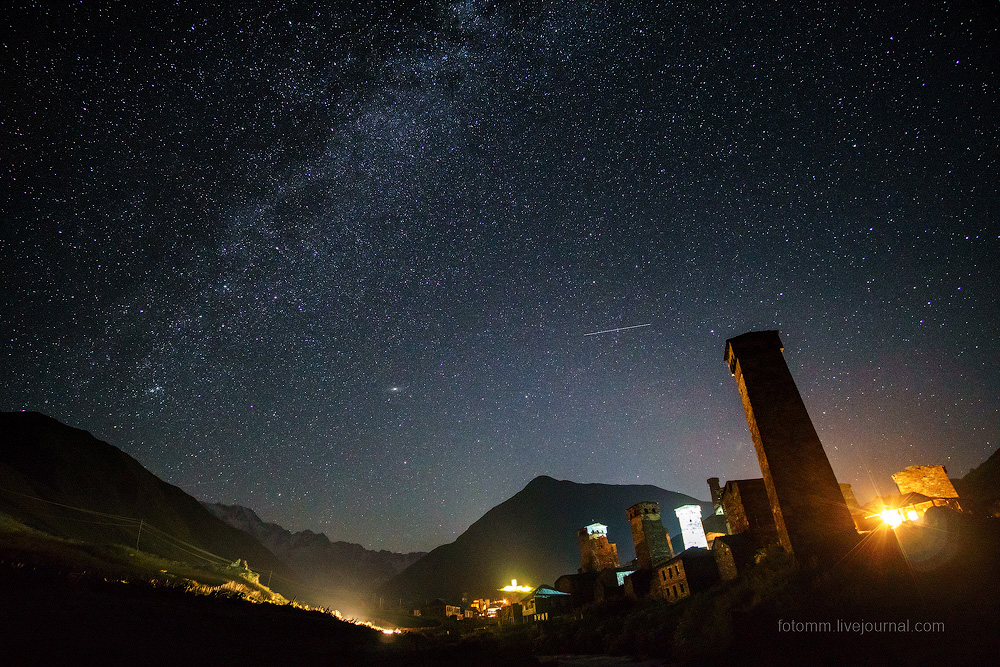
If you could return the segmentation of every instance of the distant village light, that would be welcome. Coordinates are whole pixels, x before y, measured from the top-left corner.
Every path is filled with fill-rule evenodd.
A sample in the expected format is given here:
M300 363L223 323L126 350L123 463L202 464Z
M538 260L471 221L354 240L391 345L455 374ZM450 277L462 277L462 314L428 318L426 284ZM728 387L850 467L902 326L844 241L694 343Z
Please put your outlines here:
M506 592L519 592L524 593L531 592L534 588L531 586L525 586L523 585L519 586L516 579L512 579L510 584L499 590Z

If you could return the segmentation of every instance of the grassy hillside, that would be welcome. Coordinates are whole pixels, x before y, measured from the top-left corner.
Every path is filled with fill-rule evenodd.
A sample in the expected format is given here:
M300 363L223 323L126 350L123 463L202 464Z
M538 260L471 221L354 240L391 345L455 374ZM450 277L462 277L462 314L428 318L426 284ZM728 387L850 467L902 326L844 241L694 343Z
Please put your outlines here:
M250 536L217 519L188 494L156 477L127 454L85 432L36 413L0 413L0 510L19 523L56 538L98 546L128 548L172 561L218 566L244 560L254 570L271 576L274 586L290 597L309 597L309 593L280 560Z

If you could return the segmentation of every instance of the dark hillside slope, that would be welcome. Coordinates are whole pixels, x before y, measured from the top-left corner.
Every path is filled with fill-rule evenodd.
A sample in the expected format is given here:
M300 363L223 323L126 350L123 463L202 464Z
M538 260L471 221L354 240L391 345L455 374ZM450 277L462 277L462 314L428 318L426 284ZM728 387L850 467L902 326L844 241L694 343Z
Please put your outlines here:
M243 558L255 571L291 576L286 567L256 540L213 516L193 497L153 475L126 453L86 432L37 413L0 413L0 510L27 525L58 537L100 544L122 544L134 548L138 539L140 549L166 558L196 563Z
M953 481L960 496L960 501L964 509L983 516L1000 516L1000 450L996 450L985 462L973 469L962 478Z

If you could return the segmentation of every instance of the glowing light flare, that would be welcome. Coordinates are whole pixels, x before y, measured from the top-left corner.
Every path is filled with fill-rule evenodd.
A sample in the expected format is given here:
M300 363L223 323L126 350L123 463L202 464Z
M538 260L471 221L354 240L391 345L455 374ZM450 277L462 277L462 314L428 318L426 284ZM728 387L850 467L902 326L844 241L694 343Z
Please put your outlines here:
M896 509L885 508L879 514L871 515L865 518L873 518L877 517L881 519L883 523L894 529L906 521L916 521L920 519L922 514L917 508L910 507L909 509L900 508Z
M888 525L892 528L896 528L898 526L904 521L904 517L899 510L893 510L887 509L882 511L879 515L884 523Z

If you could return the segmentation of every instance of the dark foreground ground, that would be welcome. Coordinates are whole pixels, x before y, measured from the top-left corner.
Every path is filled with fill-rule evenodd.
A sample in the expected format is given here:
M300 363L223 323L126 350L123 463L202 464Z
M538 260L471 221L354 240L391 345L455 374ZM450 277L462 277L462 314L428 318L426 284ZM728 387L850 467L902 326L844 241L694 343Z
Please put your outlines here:
M915 665L997 664L1000 652L1000 523L941 512L923 527L869 534L849 555L820 567L804 567L782 552L766 557L737 580L675 605L619 601L541 625L526 625L501 632L459 631L390 636L319 613L282 605L253 603L217 595L195 595L176 586L108 581L106 576L77 575L60 564L49 567L0 558L0 665L100 664L181 665L626 665Z
M327 614L283 605L253 603L240 599L192 594L181 589L157 587L145 584L53 578L51 572L4 566L0 568L0 626L2 633L0 664L7 665L275 665L534 665L539 663L530 655L477 640L428 639L419 635L386 636L376 630L339 620Z
M977 518L936 507L921 524L905 525L894 531L883 528L861 537L852 550L817 566L803 566L779 549L769 553L737 579L677 604L634 606L622 600L570 623L552 622L533 642L538 655L581 653L627 654L655 657L670 665L951 665L1000 664L1000 520Z

